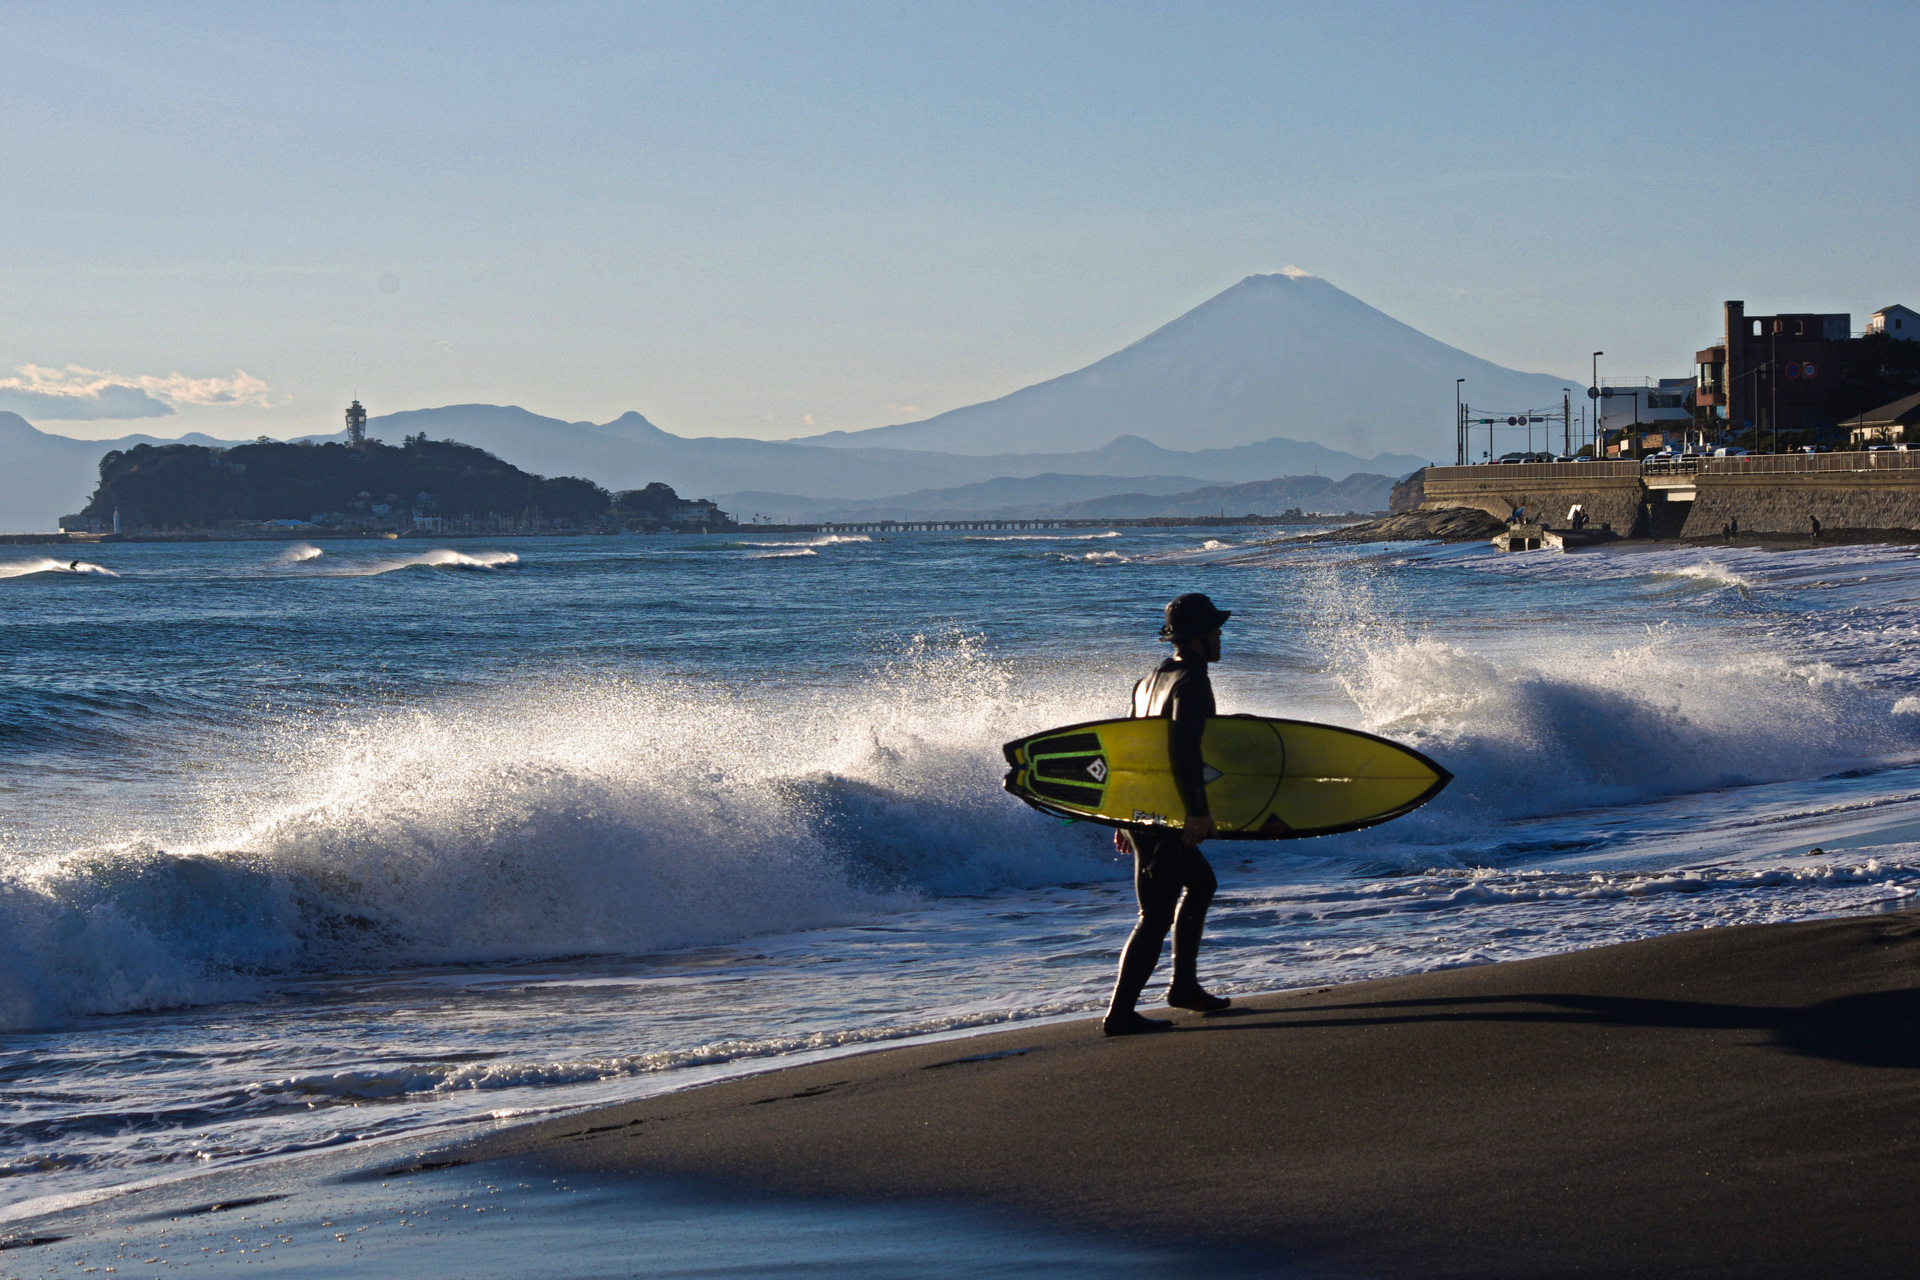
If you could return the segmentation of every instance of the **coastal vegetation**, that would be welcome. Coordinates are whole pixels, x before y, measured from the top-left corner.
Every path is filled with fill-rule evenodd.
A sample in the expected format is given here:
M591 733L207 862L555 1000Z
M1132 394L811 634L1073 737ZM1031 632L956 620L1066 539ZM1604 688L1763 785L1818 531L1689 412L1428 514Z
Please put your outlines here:
M111 524L117 511L123 526L168 529L212 528L237 522L292 521L351 528L420 517L471 521L487 519L585 524L608 517L614 500L604 488L575 476L549 478L525 472L481 449L451 441L430 441L421 433L397 447L371 440L359 449L338 443L260 441L225 449L188 444L146 445L108 452L99 462L99 483L83 515L102 525Z

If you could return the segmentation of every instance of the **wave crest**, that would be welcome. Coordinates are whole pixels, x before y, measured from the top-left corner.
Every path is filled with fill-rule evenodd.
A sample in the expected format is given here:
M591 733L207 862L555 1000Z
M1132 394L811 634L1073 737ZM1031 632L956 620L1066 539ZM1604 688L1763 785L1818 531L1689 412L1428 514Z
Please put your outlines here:
M1044 723L1072 720L1086 701L1067 688L1048 698L1011 696L1012 675L963 644L945 653L927 645L854 690L817 691L645 681L610 682L281 730L269 775L285 798L239 814L170 851L143 840L19 864L0 879L0 1026L39 1025L72 1013L122 1011L229 998L278 973L593 953L640 953L862 919L934 896L1117 875L1103 830L1046 823L999 792L998 744ZM214 813L246 804L210 793L203 808Z

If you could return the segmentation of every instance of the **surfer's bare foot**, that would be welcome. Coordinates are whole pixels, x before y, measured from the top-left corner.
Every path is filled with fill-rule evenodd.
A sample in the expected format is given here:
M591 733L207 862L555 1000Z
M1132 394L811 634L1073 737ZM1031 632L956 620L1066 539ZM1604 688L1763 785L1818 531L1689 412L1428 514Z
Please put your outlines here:
M1130 1010L1123 1013L1110 1013L1104 1018L1102 1026L1105 1036L1115 1036L1146 1034L1170 1030L1174 1024L1169 1020L1147 1018L1135 1011Z
M1210 994L1197 984L1170 988L1166 1001L1170 1007L1206 1013L1215 1012L1231 1006L1231 999Z

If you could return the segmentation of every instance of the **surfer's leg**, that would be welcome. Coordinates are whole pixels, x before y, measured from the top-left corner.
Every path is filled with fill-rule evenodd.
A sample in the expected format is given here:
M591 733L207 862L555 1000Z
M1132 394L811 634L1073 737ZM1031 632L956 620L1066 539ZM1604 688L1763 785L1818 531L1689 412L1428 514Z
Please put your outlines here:
M1228 1007L1230 1000L1207 993L1197 980L1197 957L1208 910L1217 890L1217 879L1209 862L1197 848L1187 850L1184 880L1185 892L1179 903L1173 927L1173 975L1168 994L1169 1003L1176 1007L1208 1012Z
M1155 966L1174 920L1183 883L1178 852L1185 852L1177 835L1164 839L1138 832L1132 834L1135 847L1135 885L1140 914L1122 952L1118 976L1104 1024L1109 1034L1160 1029L1170 1024L1141 1017L1133 1010Z

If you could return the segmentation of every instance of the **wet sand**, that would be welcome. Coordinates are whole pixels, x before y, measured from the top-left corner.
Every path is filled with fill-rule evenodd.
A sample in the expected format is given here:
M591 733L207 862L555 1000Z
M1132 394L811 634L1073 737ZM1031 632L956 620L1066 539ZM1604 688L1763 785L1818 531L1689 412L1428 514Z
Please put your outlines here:
M1909 1276L1920 1270L1920 913L1707 930L1548 958L1256 998L1212 1018L1183 1015L1173 1033L1107 1041L1090 1022L1051 1025L832 1060L502 1132L429 1157L433 1162L499 1159L550 1177L699 1185L732 1195L958 1205L1111 1239L1199 1248L1273 1273L1342 1276Z

